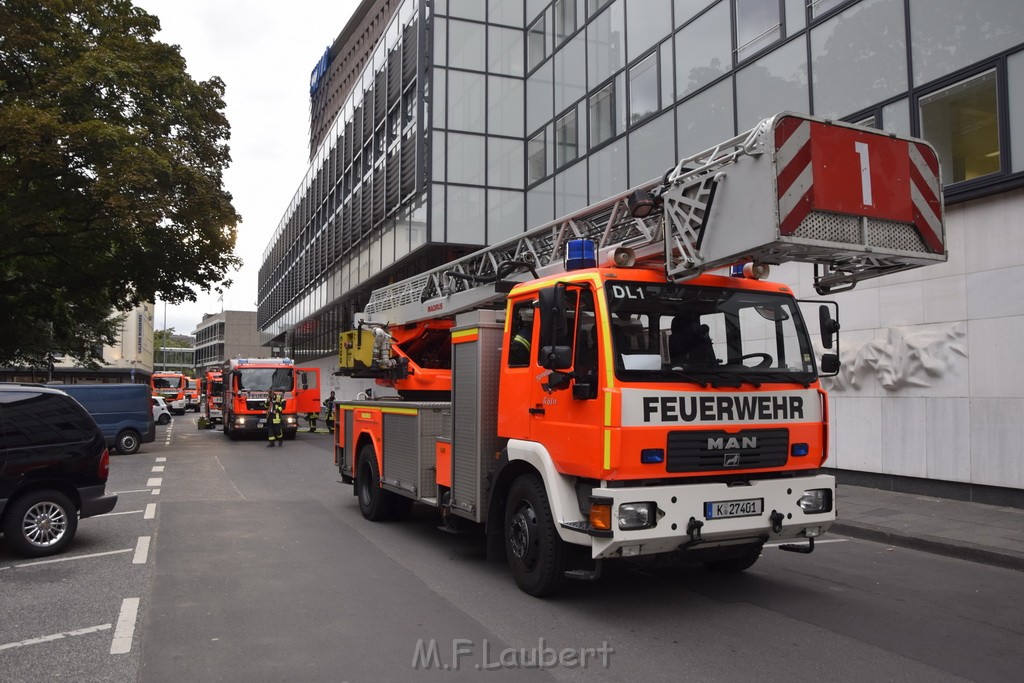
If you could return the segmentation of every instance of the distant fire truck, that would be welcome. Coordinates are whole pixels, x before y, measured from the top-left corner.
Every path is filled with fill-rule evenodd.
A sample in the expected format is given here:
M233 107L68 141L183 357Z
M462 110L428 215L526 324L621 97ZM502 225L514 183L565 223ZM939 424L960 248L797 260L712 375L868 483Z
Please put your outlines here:
M222 368L222 402L224 433L233 440L244 434L267 434L266 418L268 393L272 390L284 401L283 417L285 438L294 440L298 427L298 417L307 413L320 411L319 368L296 368L293 360L286 358L240 358L227 361Z
M171 412L177 414L184 414L188 405L186 395L186 384L188 379L184 374L176 373L156 372L151 377L151 388L154 395L158 395L164 398Z
M215 424L223 423L223 412L222 408L224 399L223 395L222 372L218 371L207 371L203 379L203 383L205 398L203 402L203 415L206 419L207 428L212 428Z

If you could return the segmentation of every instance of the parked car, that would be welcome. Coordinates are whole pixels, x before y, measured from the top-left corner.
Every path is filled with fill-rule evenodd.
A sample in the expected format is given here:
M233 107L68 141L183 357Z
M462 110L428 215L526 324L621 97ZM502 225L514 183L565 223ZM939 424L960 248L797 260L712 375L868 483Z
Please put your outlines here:
M168 406L164 398L159 396L151 396L152 416L156 424L165 425L171 421L171 414Z
M85 407L102 431L108 447L113 447L122 455L135 454L143 443L149 443L155 440L154 420L148 400L150 389L147 384L86 384L70 385L51 384L47 385L64 391Z
M2 383L0 387L0 528L3 532L5 545L17 554L28 557L37 557L59 553L70 544L77 530L79 519L106 513L116 507L117 495L105 493L110 457L102 432L88 412L65 392L48 387Z

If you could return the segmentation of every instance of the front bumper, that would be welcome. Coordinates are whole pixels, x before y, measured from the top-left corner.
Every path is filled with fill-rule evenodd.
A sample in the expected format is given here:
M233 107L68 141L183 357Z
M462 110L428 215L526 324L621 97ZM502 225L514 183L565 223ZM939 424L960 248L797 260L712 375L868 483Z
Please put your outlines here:
M247 431L268 433L268 428L265 418L261 415L260 416L246 415L235 415L232 419L231 429L242 432ZM282 416L282 428L285 433L294 433L298 428L298 421L296 416L291 414Z
M772 540L814 537L826 531L835 520L835 479L828 475L816 475L806 477L753 481L741 486L714 483L622 488L595 488L591 498L609 500L612 506L612 530L602 535L592 535L591 544L593 558L606 558L656 554L679 550L714 547ZM657 509L655 526L636 530L619 530L618 525L618 512L620 504L653 502ZM752 516L709 519L705 516L705 503L752 499L763 499L761 514ZM826 489L831 491L833 504L828 512L809 514L804 512L797 502L807 489Z

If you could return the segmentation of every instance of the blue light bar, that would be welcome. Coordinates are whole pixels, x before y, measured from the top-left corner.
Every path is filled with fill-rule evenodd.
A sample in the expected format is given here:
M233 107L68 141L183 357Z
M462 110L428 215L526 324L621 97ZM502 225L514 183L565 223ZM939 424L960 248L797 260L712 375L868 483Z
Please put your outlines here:
M576 239L567 241L564 266L567 271L596 267L596 245L592 240L584 239Z

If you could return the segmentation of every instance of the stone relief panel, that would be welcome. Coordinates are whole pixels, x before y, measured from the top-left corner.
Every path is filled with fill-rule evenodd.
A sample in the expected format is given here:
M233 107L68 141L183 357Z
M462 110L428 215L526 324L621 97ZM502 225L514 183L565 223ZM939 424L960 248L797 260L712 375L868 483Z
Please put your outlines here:
M967 357L965 340L967 324L961 322L950 325L925 329L896 327L886 329L886 339L847 342L841 338L841 370L836 377L822 379L825 390L841 392L846 389L856 390L876 383L888 392L895 392L905 388L934 386L945 377L959 360Z

